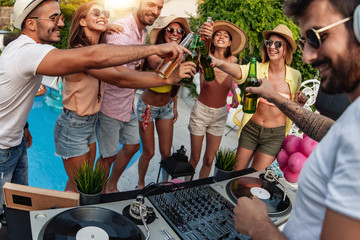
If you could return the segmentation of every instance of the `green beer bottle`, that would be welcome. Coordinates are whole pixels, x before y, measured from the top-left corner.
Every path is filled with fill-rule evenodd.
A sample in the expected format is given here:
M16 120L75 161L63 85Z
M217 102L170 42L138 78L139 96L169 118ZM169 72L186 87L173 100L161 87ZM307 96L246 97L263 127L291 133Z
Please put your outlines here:
M198 64L198 60L199 54L198 55L199 47L199 42L200 36L196 34L190 46L189 50L192 54L193 55L186 54L185 61L191 61L195 63L196 65ZM186 78L181 80L182 83L192 83L193 78Z
M244 113L248 113L252 114L255 113L257 105L257 98L258 98L257 94L255 94L249 93L245 91L243 97L242 96L243 111ZM256 58L252 56L250 63L249 73L247 78L245 82L243 84L243 89L247 89L245 88L250 87L258 86L257 73L256 67L257 63Z
M208 54L204 41L200 41L200 54L201 54L200 58L200 62L203 69L205 81L212 81L215 79L215 75L213 67L210 66L210 65L212 61L211 57Z

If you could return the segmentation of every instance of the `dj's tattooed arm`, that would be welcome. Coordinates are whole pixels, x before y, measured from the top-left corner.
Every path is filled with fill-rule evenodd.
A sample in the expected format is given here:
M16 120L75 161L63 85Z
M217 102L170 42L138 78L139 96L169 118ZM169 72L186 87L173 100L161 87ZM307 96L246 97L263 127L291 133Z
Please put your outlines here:
M286 98L286 101L275 103L276 106L288 117L308 136L317 141L320 141L326 134L334 122L333 120L317 113L315 113L300 106L296 103Z

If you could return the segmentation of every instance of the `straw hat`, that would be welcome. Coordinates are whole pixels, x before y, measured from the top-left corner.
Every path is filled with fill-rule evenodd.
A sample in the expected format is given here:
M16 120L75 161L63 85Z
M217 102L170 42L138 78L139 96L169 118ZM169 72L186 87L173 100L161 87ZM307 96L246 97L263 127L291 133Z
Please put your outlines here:
M296 51L297 45L295 41L294 41L292 32L291 31L287 26L283 24L280 24L271 31L263 31L263 35L264 39L267 39L268 35L275 34L277 34L281 36L286 39L289 44L290 44L290 47L294 53L295 49Z
M154 23L150 33L150 40L151 44L155 44L159 33L160 31L171 23L175 22L180 23L183 28L184 28L186 35L189 33L190 33L190 28L186 19L182 17L177 17L173 15L162 18L160 18Z
M218 31L219 30L224 30L228 32L231 36L232 38L232 42L230 48L232 54L235 55L243 51L246 46L248 39L247 34L240 28L234 24L230 22L223 20L219 20L214 22L213 31L214 33Z
M14 3L13 11L15 20L14 23L14 27L21 29L22 24L25 19L31 11L35 9L38 5L44 1L45 0L16 0L15 5Z

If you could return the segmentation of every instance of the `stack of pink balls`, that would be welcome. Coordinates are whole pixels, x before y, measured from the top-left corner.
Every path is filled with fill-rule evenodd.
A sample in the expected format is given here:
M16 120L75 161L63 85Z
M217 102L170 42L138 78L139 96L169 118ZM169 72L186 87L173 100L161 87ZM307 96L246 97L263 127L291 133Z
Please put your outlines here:
M277 160L280 168L283 172L286 180L291 183L297 183L299 175L304 163L315 148L318 143L314 140L304 134L303 133L303 138L298 137L293 135L288 135L285 139L283 146L281 150L277 156Z

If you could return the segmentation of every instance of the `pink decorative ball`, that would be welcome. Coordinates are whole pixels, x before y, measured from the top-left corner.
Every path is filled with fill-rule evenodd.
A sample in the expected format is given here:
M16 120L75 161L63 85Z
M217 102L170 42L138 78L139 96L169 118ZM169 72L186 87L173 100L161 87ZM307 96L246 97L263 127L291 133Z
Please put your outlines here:
M310 155L315 148L317 146L318 142L314 140L309 137L307 137L303 139L300 144L300 150L307 158Z
M291 155L296 152L299 152L300 150L300 144L302 140L302 138L295 136L291 138L287 141L286 148L286 150L289 155Z
M299 173L295 173L290 170L289 167L285 167L284 171L282 172L284 172L284 176L287 181L291 183L295 183L297 182L299 177Z
M301 169L302 169L303 165L307 159L306 155L305 157L301 152L296 152L291 155L288 160L288 168L294 173L300 173Z
M288 164L289 155L287 153L285 149L281 149L277 156L277 159L279 166L287 166Z
M291 138L296 137L297 136L291 135L287 135L285 139L283 144L282 149L286 149L287 143Z

